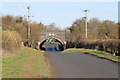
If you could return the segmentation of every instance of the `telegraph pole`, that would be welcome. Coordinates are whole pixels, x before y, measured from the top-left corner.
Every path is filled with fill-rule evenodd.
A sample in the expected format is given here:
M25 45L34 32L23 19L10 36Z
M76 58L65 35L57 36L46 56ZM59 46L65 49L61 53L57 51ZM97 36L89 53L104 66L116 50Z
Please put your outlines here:
M88 38L87 31L88 33L87 28L87 12L90 10L84 10L85 14L85 36L86 40Z
M28 45L30 48L30 30L31 32L30 27L30 6L27 7L28 11Z

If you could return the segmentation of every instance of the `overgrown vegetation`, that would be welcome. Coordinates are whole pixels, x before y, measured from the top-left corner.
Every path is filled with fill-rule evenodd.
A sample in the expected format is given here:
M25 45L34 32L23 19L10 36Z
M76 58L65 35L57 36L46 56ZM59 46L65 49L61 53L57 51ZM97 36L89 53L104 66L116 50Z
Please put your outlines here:
M3 16L2 18L2 22L3 32L2 30L3 36L2 34L3 39L2 46L3 44L3 49L7 50L9 52L13 53L16 48L18 49L20 48L20 44L22 44L22 43L26 46L28 46L28 21L24 18L20 16L14 16L16 17L9 15L5 15L7 16ZM41 22L40 24L36 23L31 23L31 33L30 40L31 46L32 48L36 48L37 47L37 43L40 37L39 37L41 33L39 32L45 28L43 24ZM14 50L12 49L15 48Z
M22 40L19 34L15 31L2 30L4 31L1 33L3 33L2 36L2 46L4 54L6 50L7 51L8 51L12 53L13 52L17 50L22 48L22 42L21 44Z
M43 56L42 52L38 51L37 50L25 47L20 51L19 51L14 55L6 57L5 57L1 60L3 60L2 71L3 71L2 75L2 78L43 78L52 76L50 74L50 65L49 67L48 62L45 61L45 57Z

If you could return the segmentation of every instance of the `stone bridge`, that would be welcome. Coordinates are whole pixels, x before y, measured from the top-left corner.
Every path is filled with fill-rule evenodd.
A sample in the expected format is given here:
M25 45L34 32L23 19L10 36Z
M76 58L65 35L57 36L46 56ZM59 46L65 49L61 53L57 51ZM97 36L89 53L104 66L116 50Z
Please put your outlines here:
M63 30L65 31L61 30L47 30L40 32L41 34L40 39L39 37L38 48L39 50L40 48L41 43L49 39L53 39L52 38L56 39L61 42L64 47L65 50L66 46L66 40L68 36L69 30Z

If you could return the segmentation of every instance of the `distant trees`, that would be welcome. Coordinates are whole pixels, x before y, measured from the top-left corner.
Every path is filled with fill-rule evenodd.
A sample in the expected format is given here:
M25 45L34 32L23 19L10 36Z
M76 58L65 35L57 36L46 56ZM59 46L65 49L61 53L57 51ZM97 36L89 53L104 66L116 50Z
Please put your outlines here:
M105 40L110 39L117 39L118 37L118 24L112 21L106 20L101 23L99 28L98 29L98 35L99 39L107 39Z
M37 48L38 42L40 38L41 34L41 31L45 29L44 25L42 23L36 24L38 23L32 23L31 26L31 33L30 37L31 47L33 48Z
M100 25L101 25L101 21L97 18L93 18L89 20L88 25L88 38L94 40L98 39L100 37L98 37Z
M17 16L16 18L15 16L15 21L18 23L23 22L23 17L19 16Z
M88 31L88 39L93 40L105 39L103 40L111 39L118 39L118 24L114 22L109 20L101 21L97 18L93 18L89 20L88 23L88 29L87 27ZM77 42L79 39L85 39L85 20L83 19L77 19L72 25L69 29L71 32L70 34L71 38L70 36L71 41L75 41L75 38ZM74 34L74 38L73 36Z
M9 15L5 16L3 16L2 19L2 26L3 32L2 30L3 36L2 34L3 39L2 46L3 44L3 49L5 49L9 51L13 51L9 49L13 49L11 48L16 47L19 43L23 44L22 43L26 46L28 45L28 21L24 18L20 16L14 16L16 17ZM32 47L35 48L36 48L38 40L39 37L40 39L39 35L40 37L40 31L46 28L44 26L41 22L40 24L36 23L31 23L31 31L30 42ZM15 44L11 44L13 43L17 42L16 41L18 42ZM19 37L21 38L18 38Z
M84 39L85 37L85 26L84 28L85 24L84 25L85 21L84 19L77 19L72 25L69 29L70 29L70 38L69 39L74 42L81 40L79 39Z
M27 41L27 23L28 25L27 21L23 21L23 18L21 17L14 17L10 15L6 15L8 16L3 16L2 19L2 26L3 30L15 31L22 37L22 41L25 42Z
M70 32L67 44L68 49L69 47L84 48L94 49L107 51L112 52L110 53L117 55L115 54L120 55L120 51L119 51L118 47L120 44L118 38L119 34L118 36L118 23L112 22L114 21L107 20L101 21L97 18L93 18L89 20L88 23L88 39L85 39L85 20L83 19L78 19L74 22L73 23L70 28L69 27Z
M51 23L45 27L47 31L48 30L62 30L60 28L55 25L55 23Z
M120 39L120 21L118 24L118 39Z

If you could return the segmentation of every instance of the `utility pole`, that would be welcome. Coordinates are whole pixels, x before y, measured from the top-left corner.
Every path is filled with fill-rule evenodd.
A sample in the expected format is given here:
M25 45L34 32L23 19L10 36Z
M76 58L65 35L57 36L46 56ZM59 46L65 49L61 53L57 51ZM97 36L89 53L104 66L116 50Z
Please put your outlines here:
M84 10L85 14L85 36L86 40L88 38L87 31L88 33L87 28L87 12L90 10Z
M30 48L30 30L31 32L30 27L30 6L27 7L28 11L28 45Z

